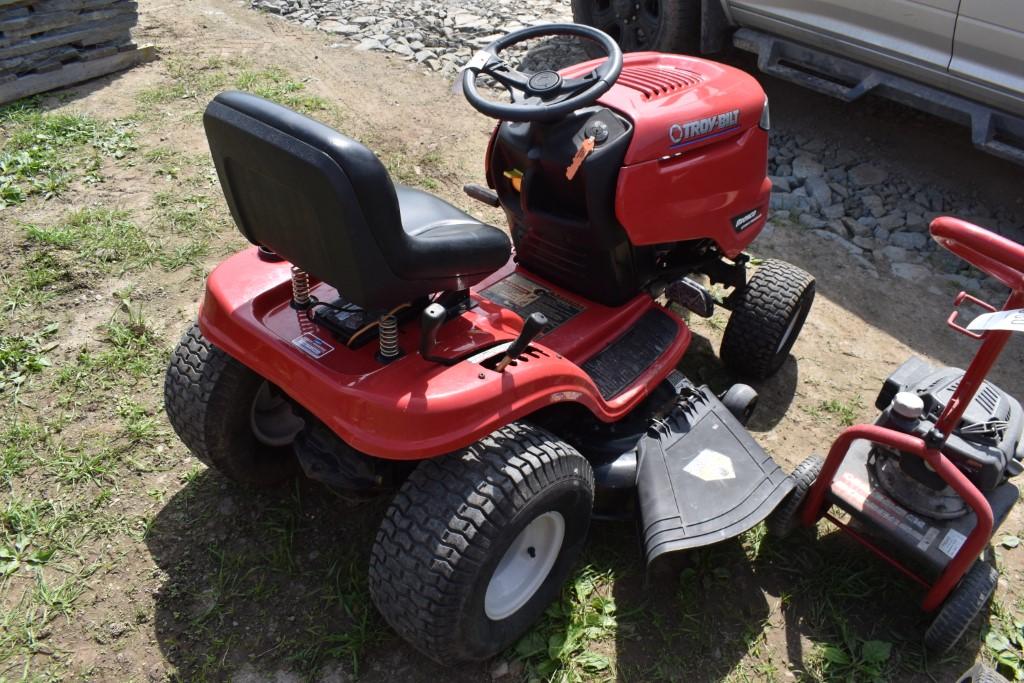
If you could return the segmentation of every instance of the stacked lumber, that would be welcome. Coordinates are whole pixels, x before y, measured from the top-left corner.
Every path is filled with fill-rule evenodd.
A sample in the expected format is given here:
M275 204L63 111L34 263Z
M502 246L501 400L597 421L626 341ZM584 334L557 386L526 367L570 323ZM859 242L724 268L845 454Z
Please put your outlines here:
M59 87L126 67L149 56L135 54L137 47L132 41L130 30L138 21L137 2L130 0L0 0L0 103L52 88Z

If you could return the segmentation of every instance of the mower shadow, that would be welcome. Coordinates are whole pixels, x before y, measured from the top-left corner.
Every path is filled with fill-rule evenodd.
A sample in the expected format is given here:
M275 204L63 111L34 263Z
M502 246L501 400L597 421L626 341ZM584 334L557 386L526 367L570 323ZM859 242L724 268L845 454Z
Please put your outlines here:
M235 679L266 680L348 680L353 669L362 681L477 681L489 679L486 665L473 665L454 670L439 666L400 641L379 616L370 599L366 583L369 550L387 500L352 507L317 485L304 481L279 491L253 493L205 469L167 502L147 531L146 543L165 580L155 597L155 634L164 655L177 672L177 680L194 681Z
M784 541L765 537L752 564L758 585L777 602L782 622L782 633L769 636L769 646L777 652L784 648L798 680L859 680L952 681L976 659L989 615L988 611L967 631L956 648L944 658L929 657L923 645L923 635L931 619L919 609L923 592L852 539L836 530L816 540L812 531L801 530ZM873 662L867 654L871 640L892 646L887 660ZM771 642L782 637L785 643Z
M619 681L673 681L778 680L787 678L787 666L799 681L898 680L902 682L951 681L976 660L989 617L988 611L969 629L955 650L944 658L929 658L921 641L930 619L919 610L920 591L850 538L836 531L816 540L806 531L784 541L767 537L761 525L738 538L685 554L648 576L645 571L631 524L599 525L586 555L592 565L617 567L614 596L620 617L615 646ZM886 659L876 662L864 653L876 647L892 646ZM787 661L780 661L776 653L786 651Z
M747 427L751 432L767 432L776 426L784 417L795 397L799 381L799 366L794 356L789 355L780 369L768 379L751 384L759 393L759 401ZM724 365L716 353L712 340L694 332L691 343L678 368L682 372L697 384L707 383L716 393L722 393L734 384L744 380L733 375Z
M770 608L757 582L757 578L740 542L735 539L674 557L648 572L643 565L634 534L628 544L633 553L629 571L615 582L614 595L620 616L616 640L617 679L624 682L681 681L692 682L725 680L741 663L761 637L762 625L770 618ZM612 541L605 535L597 545Z
M492 661L446 669L403 643L380 618L369 597L365 581L369 551L386 499L353 508L316 485L302 482L284 490L264 494L244 490L211 471L201 471L167 502L148 530L146 542L164 580L157 594L154 630L161 649L180 680L270 679L349 680L352 670L363 681L463 682L491 680ZM795 672L810 671L803 679L871 678L867 670L822 665L821 648L834 648L857 656L867 640L893 643L892 656L876 678L906 681L951 680L974 660L980 640L978 625L967 634L960 649L941 662L926 662L919 638L928 624L917 608L918 594L905 580L840 533L814 541L799 537L782 543L765 537L761 526L736 539L691 552L647 575L633 523L595 522L580 566L615 579L610 589L618 610L614 644L595 640L596 651L612 648L620 681L719 681L738 671L755 680L784 672L786 663L764 659L771 652L787 651ZM516 659L513 652L497 660Z

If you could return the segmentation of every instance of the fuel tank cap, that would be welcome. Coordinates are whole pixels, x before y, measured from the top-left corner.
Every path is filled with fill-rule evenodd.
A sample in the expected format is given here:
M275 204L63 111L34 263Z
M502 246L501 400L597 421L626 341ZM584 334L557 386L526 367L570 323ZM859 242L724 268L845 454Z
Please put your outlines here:
M901 417L909 419L916 419L921 417L924 410L924 403L920 396L912 392L903 391L896 394L892 403L892 411Z

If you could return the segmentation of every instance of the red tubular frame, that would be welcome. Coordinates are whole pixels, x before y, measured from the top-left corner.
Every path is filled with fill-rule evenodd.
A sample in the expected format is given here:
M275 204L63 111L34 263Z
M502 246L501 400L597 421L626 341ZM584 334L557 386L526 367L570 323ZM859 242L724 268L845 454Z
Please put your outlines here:
M921 438L876 425L855 425L843 431L832 445L821 472L809 491L801 512L801 523L809 527L822 517L827 517L889 563L928 588L921 608L928 612L938 609L991 539L994 522L992 510L984 496L941 451L946 439L958 423L1008 341L1011 331L991 330L977 335L956 324L956 312L947 320L951 328L983 341L936 424L935 432L937 439L931 448ZM836 473L854 442L862 439L923 458L946 483L966 502L976 515L977 523L958 552L950 561L935 583L929 585L898 561L828 514L826 497ZM931 233L941 245L1008 286L1012 290L1002 310L1024 308L1024 247L976 226L957 219L941 217L931 223ZM956 300L957 307L965 300L978 301L962 291Z

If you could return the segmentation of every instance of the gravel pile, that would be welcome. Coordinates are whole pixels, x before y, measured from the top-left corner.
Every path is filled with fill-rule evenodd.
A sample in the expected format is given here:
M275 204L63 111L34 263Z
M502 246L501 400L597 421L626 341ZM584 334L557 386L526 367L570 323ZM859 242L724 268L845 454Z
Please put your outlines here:
M994 211L963 192L955 196L898 176L884 161L866 159L823 138L792 134L778 128L772 132L769 169L774 185L771 206L774 220L790 220L831 243L870 273L889 272L900 278L919 281L936 277L972 291L982 286L978 273L936 245L928 236L928 224L936 215L953 214L1023 242L1024 212L1004 208ZM451 79L479 47L489 44L507 32L532 24L571 21L570 0L394 0L386 4L375 0L250 0L252 6L339 37L337 45L391 53ZM520 69L556 68L585 59L579 47L562 42L532 47L520 64ZM1004 290L992 281L983 284L997 293Z
M978 289L978 273L937 245L928 235L928 224L939 215L955 215L1019 241L1024 241L1020 227L1024 222L1020 212L1002 208L995 211L969 196L950 194L895 175L884 162L862 159L854 152L823 140L790 135L783 131L773 131L770 152L769 172L773 181L772 214L775 219L787 219L830 241L849 255L850 260L873 272L883 268L900 278L918 280L936 276L966 289ZM994 282L988 282L995 292L1004 290Z
M390 52L408 61L419 63L446 76L453 76L478 48L483 47L510 31L534 24L572 21L569 0L404 0L384 4L371 0L251 0L252 6L337 36L353 44L355 49Z

